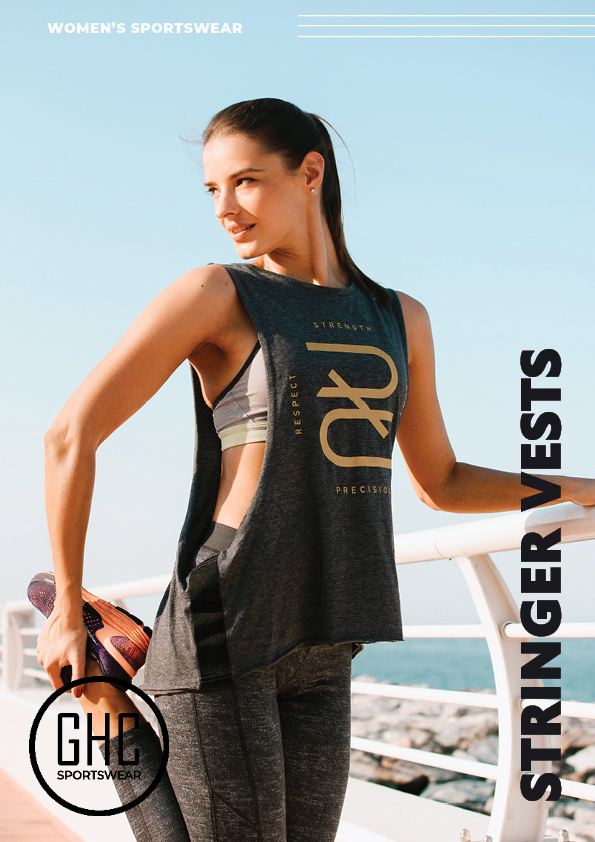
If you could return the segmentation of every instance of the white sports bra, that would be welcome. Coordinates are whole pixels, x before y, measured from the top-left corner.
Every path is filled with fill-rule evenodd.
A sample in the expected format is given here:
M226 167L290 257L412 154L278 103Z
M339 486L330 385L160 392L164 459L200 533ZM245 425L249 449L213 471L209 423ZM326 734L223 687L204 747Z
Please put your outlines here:
M213 419L216 430L221 440L222 451L231 447L251 442L266 441L267 421L267 387L264 360L259 340L257 342L248 358L238 373L213 403Z

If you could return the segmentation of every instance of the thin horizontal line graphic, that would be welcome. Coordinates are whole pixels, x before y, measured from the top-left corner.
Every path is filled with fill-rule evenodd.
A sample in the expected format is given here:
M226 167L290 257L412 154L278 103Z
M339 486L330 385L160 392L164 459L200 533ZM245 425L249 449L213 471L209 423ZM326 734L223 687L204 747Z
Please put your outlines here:
M428 35L422 35L298 35L297 38L595 38L595 35Z
M471 18L480 19L541 19L545 18L558 20L558 23L473 23L324 23L298 24L298 28L411 28L458 28L497 28L501 29L520 28L594 28L595 24L583 23L565 23L564 19L575 18L591 19L595 18L595 14L485 14L327 14L299 14L298 18L352 18L374 19L378 18L439 19ZM353 34L326 34L298 34L298 38L591 38L595 36L586 34L460 34L371 34L367 33Z
M299 28L306 27L357 28L377 28L381 27L396 28L586 28L594 28L595 24L298 24Z
M298 17L365 17L370 18L372 17L425 18L429 17L434 18L442 17L449 18L461 17L472 18L493 18L500 17L511 18L515 17L530 18L539 18L546 17L550 18L585 17L595 17L595 15L589 14L570 14L566 15L562 14L529 14L525 15L517 14L496 14L492 15L482 14L381 14L347 14L343 15L331 14L327 15L321 14L298 14Z

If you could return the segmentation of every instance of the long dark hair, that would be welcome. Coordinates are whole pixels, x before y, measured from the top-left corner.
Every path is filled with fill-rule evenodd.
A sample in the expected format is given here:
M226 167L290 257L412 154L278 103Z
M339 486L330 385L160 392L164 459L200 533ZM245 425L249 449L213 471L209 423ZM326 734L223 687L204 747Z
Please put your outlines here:
M207 143L213 136L240 133L257 140L266 152L282 154L290 170L297 170L308 152L315 151L321 154L325 163L322 190L323 209L340 266L365 292L382 306L389 307L391 299L389 291L372 280L358 268L348 252L344 236L340 184L332 141L323 119L315 114L305 112L293 104L276 98L260 98L234 104L218 112L211 120L202 135L203 144Z

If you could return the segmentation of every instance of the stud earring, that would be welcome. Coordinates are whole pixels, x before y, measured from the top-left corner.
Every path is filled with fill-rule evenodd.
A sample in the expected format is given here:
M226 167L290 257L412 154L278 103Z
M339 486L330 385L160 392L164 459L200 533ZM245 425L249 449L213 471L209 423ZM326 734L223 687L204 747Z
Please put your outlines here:
M310 191L311 193L315 193L315 191L316 193L315 188L311 188Z

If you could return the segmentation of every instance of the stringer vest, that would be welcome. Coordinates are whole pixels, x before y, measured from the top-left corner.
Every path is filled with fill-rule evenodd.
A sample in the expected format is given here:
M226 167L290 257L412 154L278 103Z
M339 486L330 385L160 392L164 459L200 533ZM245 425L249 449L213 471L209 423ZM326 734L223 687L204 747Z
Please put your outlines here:
M220 443L196 373L192 368L196 424L194 472L187 515L181 533L173 576L159 607L146 662L144 689L154 693L214 686L275 662L301 644L402 640L402 630L393 541L391 494L391 455L396 432L406 401L408 381L406 335L401 307L396 293L391 290L391 308L382 308L354 283L338 288L315 285L247 264L225 266L257 331L265 359L268 401L268 428L262 468L253 499L228 549L193 565L214 511L222 465Z

